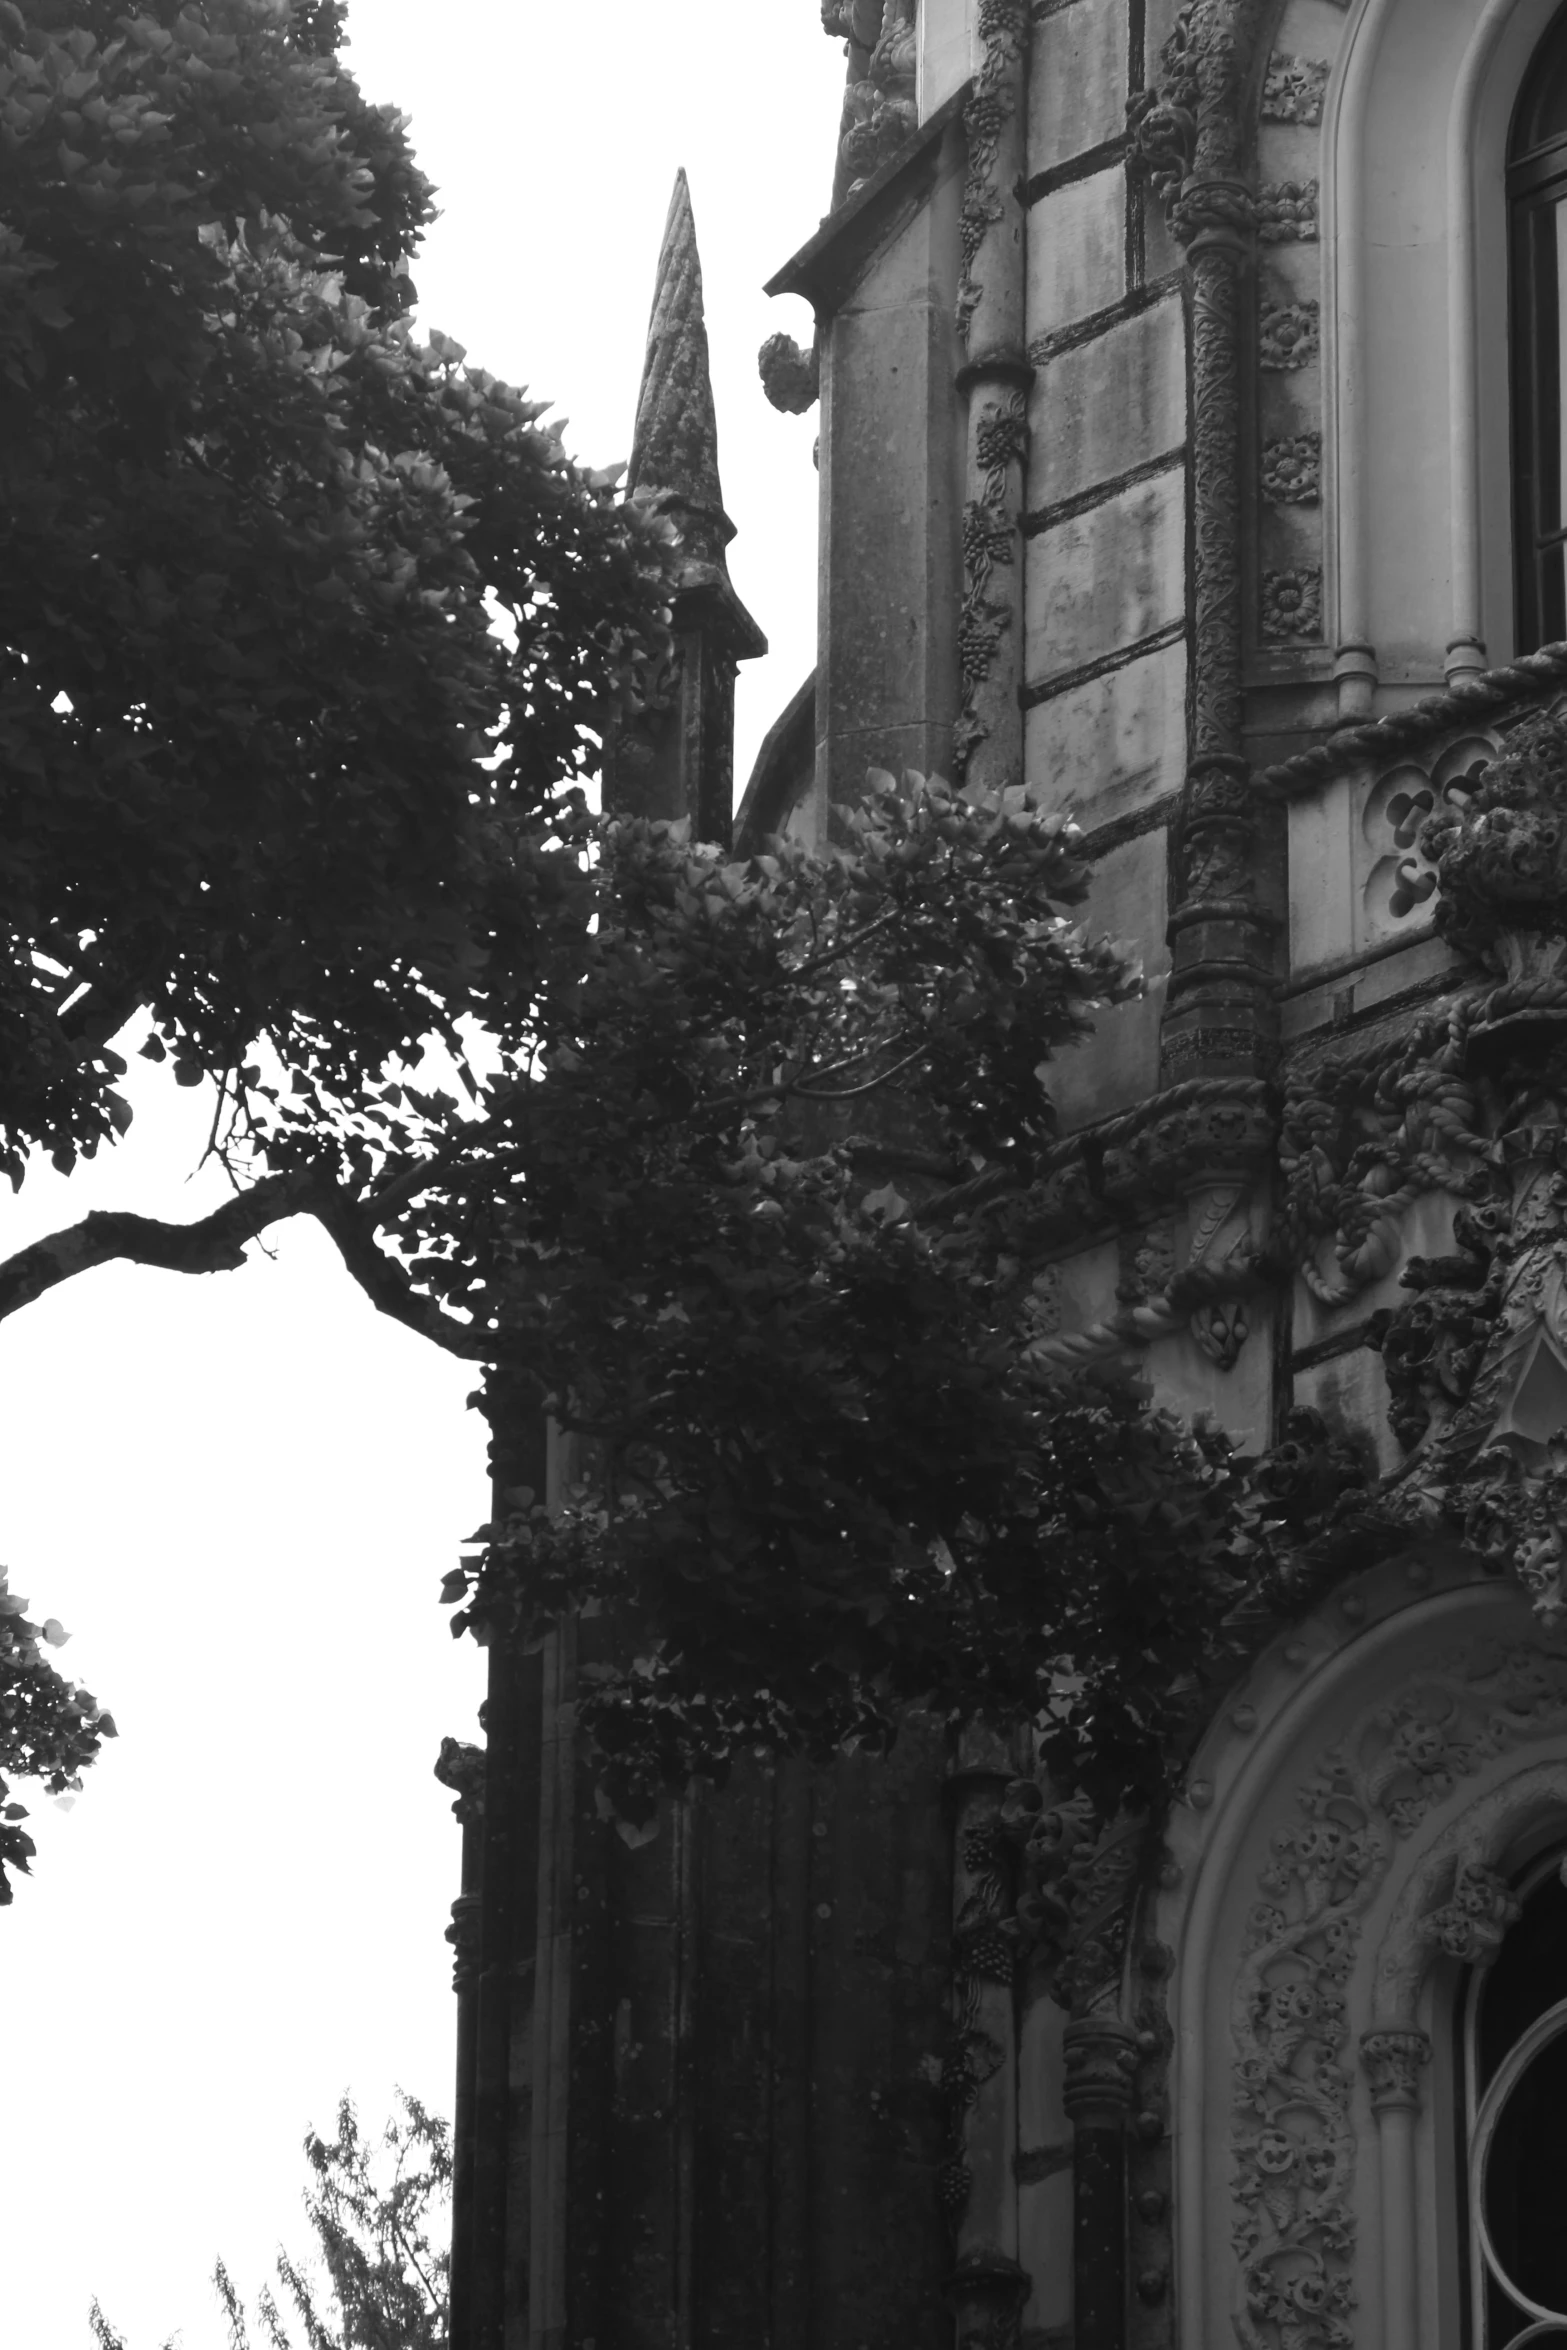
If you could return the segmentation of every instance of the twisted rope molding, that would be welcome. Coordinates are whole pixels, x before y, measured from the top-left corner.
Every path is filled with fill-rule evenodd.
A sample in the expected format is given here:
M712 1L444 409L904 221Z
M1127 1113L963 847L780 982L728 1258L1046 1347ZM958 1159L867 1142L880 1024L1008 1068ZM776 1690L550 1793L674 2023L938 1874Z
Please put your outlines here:
M1336 732L1328 741L1256 772L1255 781L1258 790L1288 798L1326 781L1362 760L1376 761L1437 736L1459 721L1498 714L1511 705L1567 681L1567 642L1559 642L1522 656L1515 662L1458 681L1446 691L1425 698L1406 709Z

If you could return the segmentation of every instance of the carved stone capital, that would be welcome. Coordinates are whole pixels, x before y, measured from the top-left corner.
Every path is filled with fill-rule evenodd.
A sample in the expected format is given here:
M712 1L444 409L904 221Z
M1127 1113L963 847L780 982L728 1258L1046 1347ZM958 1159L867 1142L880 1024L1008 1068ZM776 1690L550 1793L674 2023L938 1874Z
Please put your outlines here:
M1065 2071L1062 2100L1076 2128L1121 2128L1131 2108L1135 2075L1139 2058L1136 2035L1131 2027L1110 2018L1088 2017L1069 2022L1063 2035Z
M1424 2031L1383 2029L1363 2034L1360 2044L1360 2058L1370 2086L1373 2110L1379 2114L1391 2110L1418 2111L1421 2100L1420 2077L1431 2056L1431 2043Z

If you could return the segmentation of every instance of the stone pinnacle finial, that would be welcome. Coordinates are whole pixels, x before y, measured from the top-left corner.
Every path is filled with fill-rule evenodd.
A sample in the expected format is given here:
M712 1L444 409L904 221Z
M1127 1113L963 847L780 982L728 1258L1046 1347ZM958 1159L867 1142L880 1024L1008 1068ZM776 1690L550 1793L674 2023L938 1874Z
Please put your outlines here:
M724 513L718 467L716 419L710 375L701 268L686 172L678 171L661 248L627 486L666 500L690 550L718 561L735 530Z

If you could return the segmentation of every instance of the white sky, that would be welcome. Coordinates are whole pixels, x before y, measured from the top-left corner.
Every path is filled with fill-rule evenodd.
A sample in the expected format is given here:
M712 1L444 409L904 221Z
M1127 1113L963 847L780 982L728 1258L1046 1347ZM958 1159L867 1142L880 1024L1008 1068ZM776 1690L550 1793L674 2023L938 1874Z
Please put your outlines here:
M37 1864L0 1923L6 2057L0 2186L7 2240L0 2350L88 2350L87 2307L95 2292L134 2350L227 2350L208 2280L217 2253L251 2293L281 2240L303 2247L301 2138L348 2087L377 2121L399 2082L449 2112L453 2008L443 1931L458 1872L458 1833L430 1769L442 1733L473 1736L482 1660L450 1639L436 1590L459 1542L485 1514L481 1423L463 1408L472 1374L371 1311L312 1226L293 1224L242 1273L197 1281L129 1267L91 1273L0 1327L0 1550L17 1589L74 1634L60 1661L114 1710L121 1732L68 1815L36 1805ZM704 263L734 578L775 649L741 676L738 775L814 658L815 417L779 417L761 399L754 352L778 326L809 339L804 305L766 301L759 286L814 230L827 193L843 59L819 31L817 1L571 0L353 0L351 60L369 94L404 107L445 208L418 272L422 322L458 335L476 362L557 402L577 454L601 464L627 455L657 245L676 166L688 167ZM0 1251L109 1205L192 1218L219 1196L212 1175L197 1176L207 1105L136 1062L136 1125L113 1160L0 1197Z

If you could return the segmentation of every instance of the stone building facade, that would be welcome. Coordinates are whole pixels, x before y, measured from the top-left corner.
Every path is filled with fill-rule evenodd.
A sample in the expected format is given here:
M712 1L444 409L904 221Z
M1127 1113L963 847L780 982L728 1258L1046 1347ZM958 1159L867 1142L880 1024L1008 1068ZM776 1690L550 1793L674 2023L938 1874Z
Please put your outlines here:
M787 828L820 839L871 765L1051 787L1078 816L1099 925L1141 943L1148 986L1055 1069L1064 1133L1041 1187L1053 1243L1039 1270L1060 1362L1135 1357L1165 1397L1310 1477L1335 1446L1375 1457L1361 1500L1376 1556L1265 1645L1215 1711L1157 1841L1054 1800L1016 1751L907 1742L891 1764L777 1771L675 1811L655 1844L627 1853L592 1815L571 1745L572 1642L499 1667L462 1915L457 2350L760 2344L802 2350L978 2343L1004 2350L1495 2350L1567 2333L1567 2264L1553 2202L1567 2135L1567 839L1567 624L1562 575L1567 41L1553 0L827 0L849 73L831 211L773 283L814 305L814 348L773 338L761 373L778 406L820 406L821 594L818 669L773 727L741 803L741 839ZM679 737L633 745L624 792L660 813L716 789L726 677L757 641L727 582L717 471L645 448L642 479L698 514L685 627L694 711ZM686 267L686 358L701 322Z

